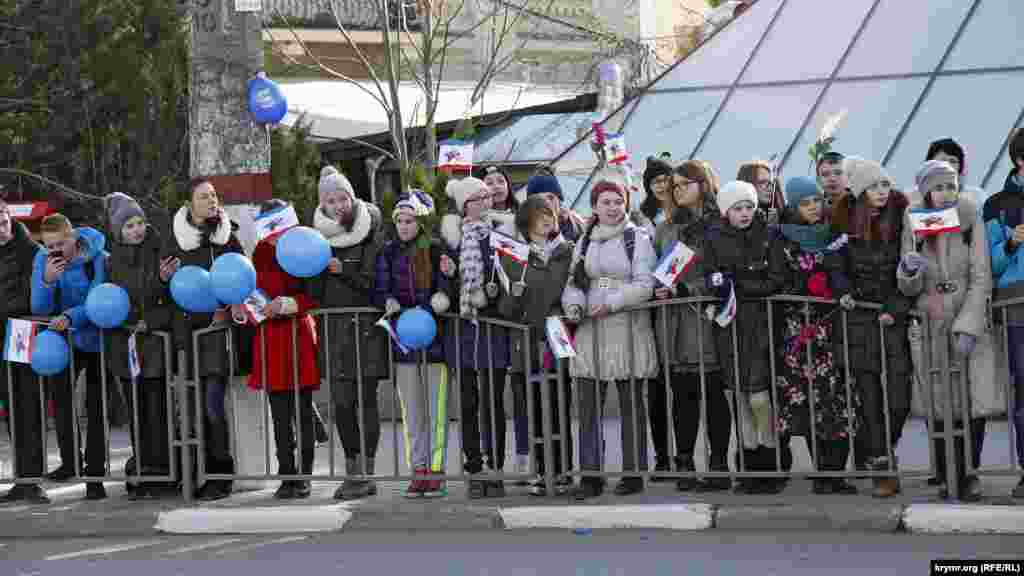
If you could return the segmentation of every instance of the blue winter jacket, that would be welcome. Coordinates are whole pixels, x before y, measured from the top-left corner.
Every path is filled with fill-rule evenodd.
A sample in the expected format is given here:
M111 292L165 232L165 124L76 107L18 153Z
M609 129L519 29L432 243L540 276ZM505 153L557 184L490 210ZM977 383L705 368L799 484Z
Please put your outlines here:
M68 316L74 329L73 340L75 348L87 352L100 352L99 329L88 320L84 306L88 293L93 287L106 282L106 274L108 254L105 250L105 236L93 228L84 227L73 230L78 237L80 254L69 264L53 286L45 286L43 280L48 252L44 247L36 252L33 264L31 298L31 314L54 316L60 314ZM86 267L91 267L91 281Z

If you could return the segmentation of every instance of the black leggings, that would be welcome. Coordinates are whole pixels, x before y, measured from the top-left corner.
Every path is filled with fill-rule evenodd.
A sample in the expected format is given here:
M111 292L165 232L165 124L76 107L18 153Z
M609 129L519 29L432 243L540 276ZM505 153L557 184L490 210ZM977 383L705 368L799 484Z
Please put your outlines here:
M970 449L971 467L977 468L980 464L986 428L986 420L982 418L970 419L966 437L971 441ZM945 482L947 473L946 446L944 439L934 439L933 443L935 451L936 476L940 482ZM958 437L954 441L955 460L961 489L963 488L963 481L968 475L967 469L965 465L963 439ZM944 421L934 421L933 426L935 433L944 432ZM961 422L956 422L954 428L958 428L962 426Z
M313 391L309 389L299 390L297 395L293 390L268 393L273 421L275 438L277 449L276 453L279 465L279 474L286 475L299 473L304 474L311 474L313 470L315 436L313 427L312 400ZM295 407L296 395L299 403L299 424L301 439L301 470L296 470L295 451L297 441L295 437Z
M507 371L503 369L495 369L491 372L483 370L462 369L460 388L462 446L465 457L465 472L472 474L479 473L483 467L483 457L485 453L489 463L488 467L493 470L501 470L504 466L507 425L504 404L504 391ZM484 452L481 451L481 434L483 434ZM492 419L495 430L492 432Z
M360 455L361 449L359 413L362 412L363 428L365 435L366 457L374 458L381 434L380 417L377 394L378 380L371 378L364 378L362 382L362 395L361 412L359 393L357 381L351 380L342 380L335 383L333 390L335 401L335 412L334 419L346 457L351 459Z
M868 372L854 373L857 390L861 395L864 420L864 425L861 435L865 436L864 440L865 456L876 458L887 457L890 448L894 449L901 437L902 431L910 412L910 387L906 374L889 373L887 384L887 392L890 433L886 438L885 415L885 399L879 374ZM860 442L856 448L861 449Z
M134 395L131 378L121 380L122 389L129 415L128 424L136 465L142 474L165 475L170 471L170 448L168 439L167 384L162 377L152 379L139 379ZM138 419L139 429L137 438L134 427L134 398L137 394L138 400Z
M9 434L11 435L13 419L14 453L14 473L17 478L39 478L45 473L42 441L45 428L42 423L44 417L41 411L40 398L42 389L40 380L27 365L11 362L10 367L10 385L12 389L9 398L9 414L7 421ZM0 366L5 371L8 366Z

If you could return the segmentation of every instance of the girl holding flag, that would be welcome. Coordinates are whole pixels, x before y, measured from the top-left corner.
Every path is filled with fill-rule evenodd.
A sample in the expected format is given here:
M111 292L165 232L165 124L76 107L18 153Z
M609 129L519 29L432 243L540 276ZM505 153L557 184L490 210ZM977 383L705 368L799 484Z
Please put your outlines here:
M649 236L627 218L629 194L623 186L613 181L600 180L591 188L590 198L595 217L574 249L572 273L562 297L562 305L568 317L579 326L576 335L576 355L570 363L570 375L578 380L579 400L581 468L595 472L603 468L602 409L608 382L616 382L622 418L621 435L624 472L639 473L647 469L647 429L643 395L643 381L657 375L658 363L649 311L623 312L626 308L647 302L653 296L655 255ZM603 492L604 480L597 477L584 477L575 496L580 500L598 496ZM634 475L624 477L614 491L619 495L635 494L644 490L643 477Z
M396 238L385 243L377 255L374 304L385 309L387 316L395 320L404 308L421 307L438 315L449 311L450 299L447 295L451 277L455 272L455 265L445 254L441 242L431 237L426 221L434 211L433 200L423 191L413 190L397 199L392 215L396 230ZM401 403L407 461L416 478L407 486L406 497L443 496L448 493L444 481L424 478L432 473L444 474L447 460L448 415L448 369L445 365L444 340L440 329L438 335L426 350L419 352L408 351L395 340L392 345L395 364L393 374Z
M309 312L318 305L306 292L306 282L286 273L276 259L277 242L285 232L300 224L293 207L280 199L262 203L257 225L258 242L253 255L253 264L257 273L257 288L266 295L268 302L262 310L263 317L253 337L253 366L249 378L249 388L266 390L270 402L280 475L312 474L315 442L313 403L312 394L320 386L320 372L317 360L317 340L315 322ZM307 498L311 492L309 480L284 480L274 495L280 499ZM280 223L260 228L260 221L271 218ZM300 459L297 467L295 457L297 443ZM295 437L296 425L299 429L298 442Z
M763 327L768 325L767 307L762 299L776 293L783 284L775 266L771 266L771 233L764 219L756 216L758 195L754 185L740 181L731 181L723 187L718 196L719 222L710 228L705 239L705 272L708 288L725 302L721 307L710 307L708 316L714 319L717 348L727 397L734 410L737 423L737 442L742 445L742 455L737 451L737 469L761 472L775 470L776 433L772 419L770 358L769 339L765 337ZM785 483L773 478L740 479L738 490L749 493L778 493Z
M958 390L969 390L967 433L972 468L979 466L985 431L984 414L1005 410L1005 402L996 399L1000 382L996 377L992 333L987 310L992 278L986 233L971 195L961 194L957 170L944 161L928 160L918 171L916 181L919 198L908 214L903 234L903 256L897 275L901 292L916 299L918 310L927 315L930 351L920 359L918 384L929 417L934 419L936 432L951 424L943 421L944 406L949 397L942 375L943 363L961 367L952 371L954 427L962 427L964 411ZM975 501L981 498L980 481L965 467L964 448L958 437L955 462L960 501ZM946 479L946 451L944 441L934 439L937 479L944 484ZM970 379L967 388L959 381L965 374ZM949 494L943 484L939 492L944 499ZM929 379L933 369L940 371Z
M701 318L700 305L684 304L667 308L667 334L661 334L660 316L655 315L655 333L665 339L659 345L672 389L672 417L677 453L675 458L676 470L680 472L695 472L694 453L701 417L702 385L702 369L706 399L706 429L711 451L708 471L729 472L727 456L731 432L731 416L724 392L720 366L711 321ZM682 163L672 173L670 201L675 208L670 219L658 225L655 238L655 248L662 259L680 243L693 252L693 260L669 287L661 283L654 292L657 298L694 298L708 295L704 281L705 232L720 216L716 203L718 188L706 163L694 159ZM725 476L698 480L691 478L680 478L677 482L677 490L721 491L730 488L730 480ZM656 397L665 397L663 380L652 381L650 415L652 422L660 415L664 420L665 400L655 401Z
M568 279L573 247L559 234L552 240L551 233L557 230L557 217L544 198L535 195L528 198L521 208L516 218L518 231L529 243L526 259L506 251L501 256L501 264L512 282L509 286L503 286L497 310L505 320L530 325L529 339L519 330L511 332L511 371L516 375L544 373L553 374L557 364L546 339L546 324L548 317L560 315L562 292ZM571 400L568 396L569 385L566 380L564 390L554 381L548 385L548 396L553 415L551 427L555 435L562 435L561 422L570 422ZM562 443L557 440L553 441L554 459L554 473L559 476L556 482L558 491L567 490L571 485L571 479L565 475L572 460L571 451L572 441L568 438L565 445L568 455L567 462L562 461ZM534 386L532 411L535 441L543 438L542 386L537 382ZM531 483L530 493L540 496L546 494L546 487L542 479L545 469L544 453L538 449L535 453L536 469L540 476ZM525 366L525 348L530 347L531 366ZM559 395L563 398L565 413L559 413Z

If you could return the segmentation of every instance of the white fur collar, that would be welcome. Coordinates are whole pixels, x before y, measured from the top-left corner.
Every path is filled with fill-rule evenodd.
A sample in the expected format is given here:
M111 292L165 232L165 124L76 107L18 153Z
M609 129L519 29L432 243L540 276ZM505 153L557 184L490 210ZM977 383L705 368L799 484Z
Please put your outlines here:
M511 237L519 237L515 224L515 213L511 211L493 210L484 215L484 219L491 228ZM447 214L442 219L440 229L441 235L451 249L456 249L460 246L462 231L462 217L456 214Z
M373 220L370 210L370 206L358 199L354 208L356 212L356 217L351 230L347 231L336 221L327 217L319 205L315 211L314 216L314 227L322 233L332 247L339 248L346 248L357 245L367 238L372 228Z
M187 252L201 247L202 232L188 221L188 208L184 205L176 212L173 223L173 229L176 240L181 249ZM231 236L232 226L231 221L224 209L220 207L220 223L217 229L210 237L211 243L221 246L227 244Z

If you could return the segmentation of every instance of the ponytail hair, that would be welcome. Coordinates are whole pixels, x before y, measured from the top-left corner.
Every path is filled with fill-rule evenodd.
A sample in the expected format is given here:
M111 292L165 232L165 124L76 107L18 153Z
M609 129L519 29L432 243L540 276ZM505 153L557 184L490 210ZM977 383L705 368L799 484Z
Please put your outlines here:
M586 273L585 268L585 263L590 244L592 234L594 229L597 225L598 219L594 217L587 227L580 239L580 257L574 265L570 277L573 284L580 290L587 290L589 287L589 278Z

